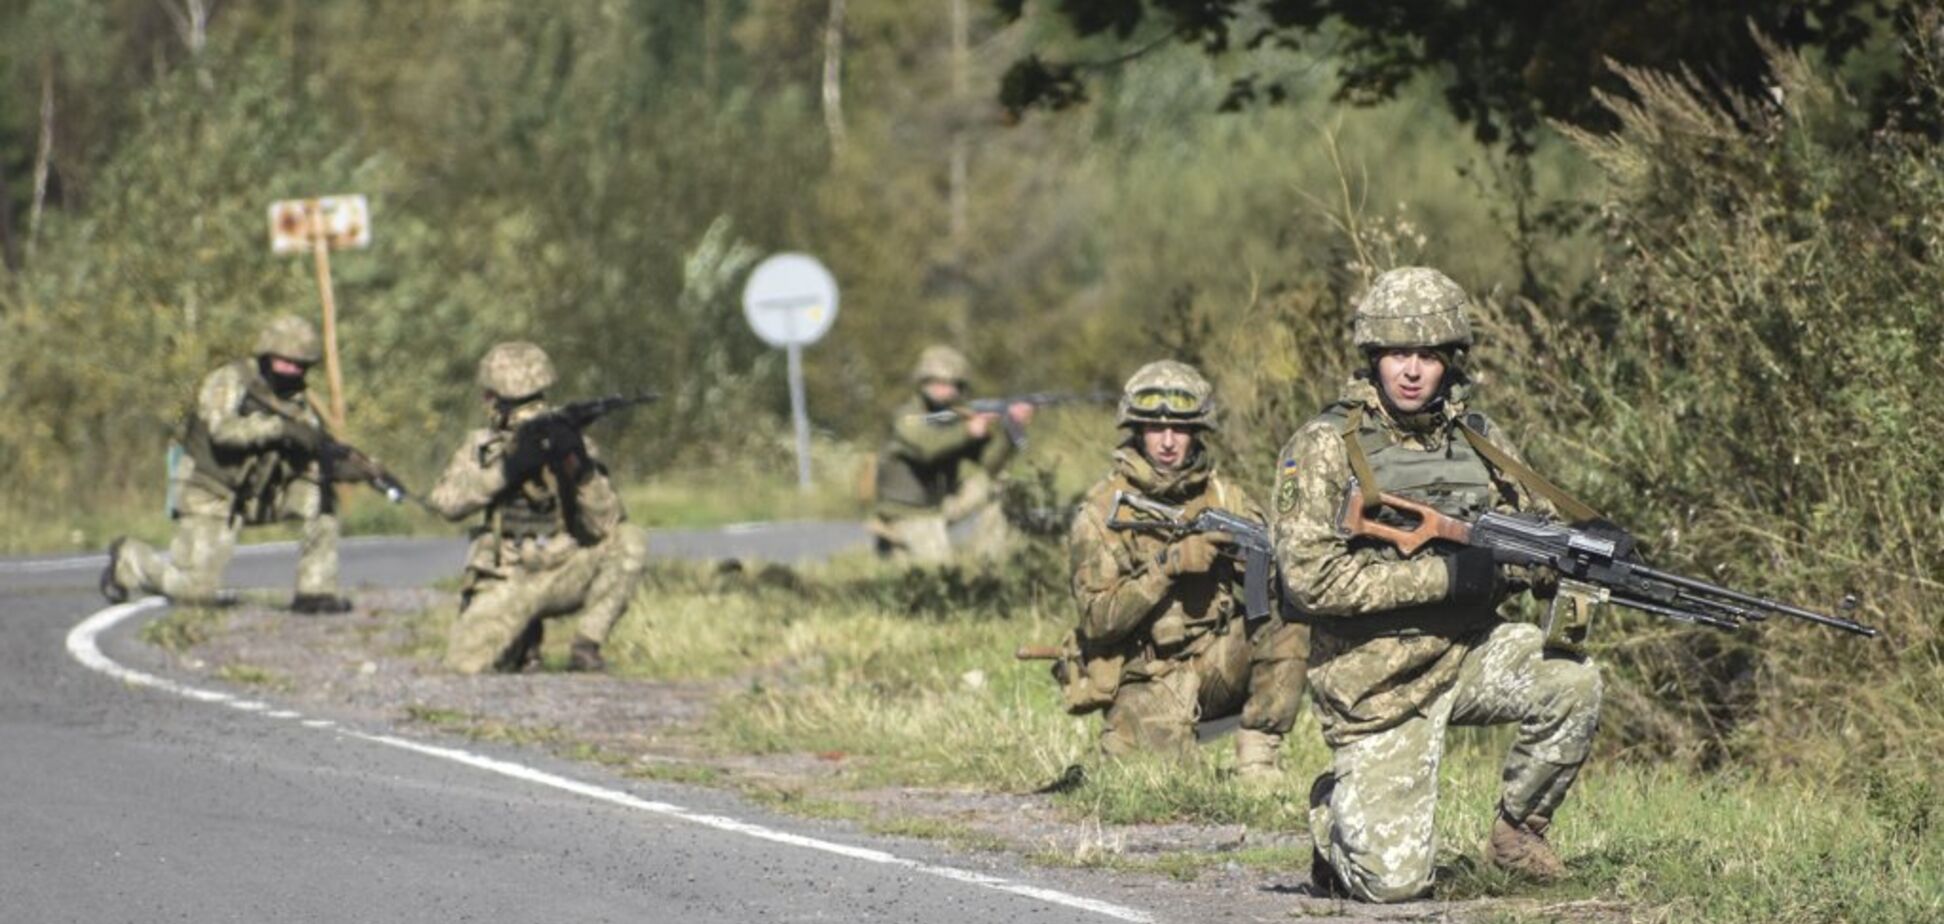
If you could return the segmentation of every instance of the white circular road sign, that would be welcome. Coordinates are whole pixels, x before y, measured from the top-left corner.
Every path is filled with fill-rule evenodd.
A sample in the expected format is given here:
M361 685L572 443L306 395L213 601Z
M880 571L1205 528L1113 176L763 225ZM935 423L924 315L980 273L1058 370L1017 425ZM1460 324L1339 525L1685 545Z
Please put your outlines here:
M830 272L816 258L800 253L780 253L763 260L752 272L743 291L743 304L746 318L752 329L762 340L774 347L811 344L820 339L830 328L838 312L838 288Z

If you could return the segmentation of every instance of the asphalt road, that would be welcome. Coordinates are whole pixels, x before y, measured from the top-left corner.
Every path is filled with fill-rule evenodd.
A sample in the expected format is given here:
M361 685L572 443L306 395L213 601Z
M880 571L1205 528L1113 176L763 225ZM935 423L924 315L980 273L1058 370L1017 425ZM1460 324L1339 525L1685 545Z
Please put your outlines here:
M81 557L0 560L0 919L7 922L232 921L1097 921L1154 919L1139 907L1140 888L1106 877L1024 867L1004 855L958 853L924 842L873 837L842 827L772 815L725 792L635 780L520 749L405 735L327 715L303 715L195 680L171 679L163 660L134 637L140 623L162 611L159 601L105 612L93 585L102 559ZM856 527L799 524L656 536L657 551L783 559L819 554L863 540ZM347 541L342 554L347 584L418 585L458 569L463 547L457 541L372 539ZM294 556L287 546L245 549L228 572L232 585L288 587Z

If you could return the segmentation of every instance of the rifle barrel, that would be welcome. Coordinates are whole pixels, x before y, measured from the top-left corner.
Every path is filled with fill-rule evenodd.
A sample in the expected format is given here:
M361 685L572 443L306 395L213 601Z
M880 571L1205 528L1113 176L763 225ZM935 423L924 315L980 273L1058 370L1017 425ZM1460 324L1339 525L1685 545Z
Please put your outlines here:
M1694 611L1671 607L1649 601L1614 594L1609 598L1612 603L1655 614L1666 616L1683 621L1696 623L1727 631L1733 631L1740 628L1740 624L1730 620Z
M1664 582L1685 590L1720 597L1760 609L1784 614L1874 639L1881 633L1876 629L1853 621L1830 616L1787 604L1758 597L1688 577L1643 566L1635 566L1633 570L1643 577Z

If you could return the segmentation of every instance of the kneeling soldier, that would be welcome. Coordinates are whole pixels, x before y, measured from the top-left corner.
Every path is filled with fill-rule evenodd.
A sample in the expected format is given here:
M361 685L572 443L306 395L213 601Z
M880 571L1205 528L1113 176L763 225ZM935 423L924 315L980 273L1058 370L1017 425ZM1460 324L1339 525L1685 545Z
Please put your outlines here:
M330 439L323 419L307 398L305 374L321 357L321 342L312 325L294 316L279 316L262 328L252 357L231 362L206 375L178 440L185 454L172 473L176 527L167 562L148 544L125 536L112 542L100 589L111 602L121 602L133 592L162 594L177 602L205 605L228 601L219 584L242 527L295 519L302 522L293 610L306 613L345 613L352 605L338 593L340 529L331 482L363 479L370 475L337 465L327 476L325 450Z
M625 512L594 447L572 425L550 415L543 391L557 380L553 364L541 348L525 341L495 345L480 362L478 380L491 425L471 432L427 497L428 506L456 521L483 510L486 518L470 549L462 591L461 612L449 635L445 664L462 673L521 669L537 656L545 617L580 614L569 667L576 670L603 670L602 644L639 585L647 558L646 533L625 522Z
M1104 708L1101 749L1113 757L1143 751L1192 755L1197 721L1242 714L1236 738L1238 773L1246 779L1274 777L1279 744L1292 724L1303 694L1307 627L1282 621L1277 611L1250 623L1237 593L1238 565L1220 534L1188 533L1172 538L1145 530L1114 528L1115 519L1130 516L1115 500L1123 492L1183 510L1185 518L1214 507L1261 521L1264 514L1240 488L1220 474L1201 435L1214 424L1212 386L1192 367L1172 360L1142 366L1125 384L1118 422L1129 434L1114 454L1114 473L1089 491L1070 531L1072 589L1080 609L1080 624L1066 645L1073 657L1065 664L1068 710L1078 713Z
M1391 544L1341 535L1338 524L1354 477L1364 499L1386 491L1468 520L1488 510L1554 515L1575 503L1527 469L1496 424L1467 404L1473 390L1464 366L1472 340L1465 292L1442 272L1403 267L1378 276L1356 312L1353 338L1367 361L1332 406L1298 430L1283 449L1274 503L1277 555L1292 601L1312 615L1314 641L1308 676L1332 765L1311 790L1314 887L1380 902L1409 900L1429 893L1433 884L1438 770L1448 725L1518 724L1518 733L1504 764L1498 814L1487 850L1492 863L1537 878L1555 878L1565 870L1544 834L1589 752L1602 698L1598 668L1580 658L1545 652L1539 627L1502 618L1497 608L1514 594L1557 577L1495 562L1489 551L1473 547L1405 555Z

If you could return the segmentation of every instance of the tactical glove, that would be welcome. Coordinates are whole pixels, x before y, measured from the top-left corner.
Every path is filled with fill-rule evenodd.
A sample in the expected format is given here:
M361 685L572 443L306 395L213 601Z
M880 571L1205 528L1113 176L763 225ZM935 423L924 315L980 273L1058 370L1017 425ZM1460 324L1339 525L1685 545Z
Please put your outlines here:
M1492 602L1497 590L1499 567L1489 549L1468 546L1443 557L1448 571L1448 600L1454 604L1468 605Z
M1185 536L1164 547L1157 557L1156 562L1163 572L1172 577L1194 574L1203 574L1212 570L1221 553L1220 547L1209 535L1197 533Z
M528 427L517 432L502 460L502 470L509 484L524 481L540 469L547 461L547 443L539 428Z
M319 428L294 420L286 420L282 428L281 438L286 445L312 456L319 456L328 442L326 434Z

